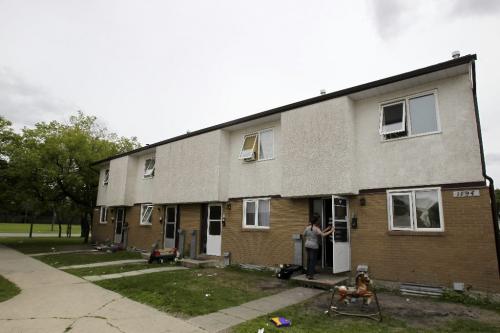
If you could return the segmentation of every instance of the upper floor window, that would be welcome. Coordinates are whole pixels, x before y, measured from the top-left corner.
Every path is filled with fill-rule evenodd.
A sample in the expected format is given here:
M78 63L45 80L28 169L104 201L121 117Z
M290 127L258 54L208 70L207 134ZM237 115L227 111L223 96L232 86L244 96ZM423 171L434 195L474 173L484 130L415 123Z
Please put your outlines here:
M416 189L388 191L388 208L389 224L390 230L425 231L444 231L442 210L441 193L439 188L424 188L422 189Z
M260 161L272 159L274 158L274 133L273 129L266 129L258 132L246 135L244 138L242 149L241 148L239 159L243 159L247 161L251 161L256 160Z
M152 223L152 217L153 205L151 204L142 204L141 207L141 215L140 224L143 225L151 225Z
M243 200L243 228L257 228L268 229L270 226L270 198L258 198L256 199L247 199Z
M108 169L106 169L104 173L104 177L103 182L104 185L107 185L109 181L109 176L110 170Z
M144 178L150 178L154 177L155 169L155 160L154 158L150 158L145 160L144 174Z
M440 130L437 107L436 91L409 96L399 100L381 104L380 125L380 133L386 139L392 139L402 137L414 136L439 132Z
M107 223L107 211L108 207L104 206L101 206L100 209L100 223L105 224L103 223Z

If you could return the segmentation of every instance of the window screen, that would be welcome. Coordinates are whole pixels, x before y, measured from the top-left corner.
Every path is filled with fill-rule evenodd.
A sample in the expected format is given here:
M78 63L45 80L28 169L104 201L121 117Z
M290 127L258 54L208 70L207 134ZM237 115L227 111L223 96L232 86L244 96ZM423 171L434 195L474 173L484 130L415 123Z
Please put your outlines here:
M153 205L143 205L142 208L141 220L140 223L143 224L151 224L152 222L152 215Z
M145 162L145 163L144 177L152 177L154 176L155 166L155 159L147 159Z
M245 224L249 226L254 226L255 224L256 204L256 202L254 201L247 201L246 204L246 209Z
M438 131L437 117L436 110L435 98L434 94L427 95L409 99L409 108L411 124L411 133L413 135Z
M405 115L404 108L405 102L403 101L395 104L387 105L382 107L382 113L381 134L389 134L393 133L404 132L406 128L405 123Z
M107 185L109 181L109 174L110 170L108 169L106 169L104 175L104 182L103 180L104 185Z
M270 209L270 201L268 200L259 200L258 203L258 226L267 227L269 227Z
M430 191L416 191L415 194L416 208L417 228L441 228L440 217L440 210L439 205L438 192L434 190Z
M411 222L411 216L410 195L408 194L393 194L392 197L392 209L393 217L392 215L393 223L394 228L406 228L410 229L412 227Z
M274 137L273 130L268 130L260 132L259 139L259 160L269 159L273 158L274 150Z

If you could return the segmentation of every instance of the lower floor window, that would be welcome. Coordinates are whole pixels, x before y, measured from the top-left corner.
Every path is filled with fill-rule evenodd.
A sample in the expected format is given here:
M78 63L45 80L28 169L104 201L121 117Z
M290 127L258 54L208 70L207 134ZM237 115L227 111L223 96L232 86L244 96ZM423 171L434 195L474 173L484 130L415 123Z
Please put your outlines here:
M109 208L105 206L101 206L100 209L100 223L107 223L107 208Z
M259 198L257 199L245 199L243 202L243 228L270 228L270 198Z
M441 192L439 188L421 188L423 189L397 190L387 192L388 200L388 206L389 224L390 230L432 231L443 231L443 218L441 196Z
M143 225L147 225L152 224L152 217L153 205L151 204L142 204L141 207L141 217L140 224Z

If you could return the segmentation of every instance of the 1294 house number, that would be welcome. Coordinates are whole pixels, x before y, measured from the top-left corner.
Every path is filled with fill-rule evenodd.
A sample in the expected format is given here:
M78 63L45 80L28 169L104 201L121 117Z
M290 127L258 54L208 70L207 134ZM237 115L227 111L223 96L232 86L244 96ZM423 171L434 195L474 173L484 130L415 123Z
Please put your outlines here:
M453 196L456 197L476 197L480 196L480 191L476 189L477 190L471 190L455 191L453 192Z

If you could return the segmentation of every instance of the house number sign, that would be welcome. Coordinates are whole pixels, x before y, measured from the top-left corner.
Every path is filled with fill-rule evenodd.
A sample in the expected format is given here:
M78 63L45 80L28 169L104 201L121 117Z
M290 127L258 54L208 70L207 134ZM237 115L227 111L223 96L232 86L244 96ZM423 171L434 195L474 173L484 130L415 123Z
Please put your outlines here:
M454 197L459 197L457 198L466 197L476 197L480 196L480 191L478 190L464 190L462 191L454 191L453 194Z

